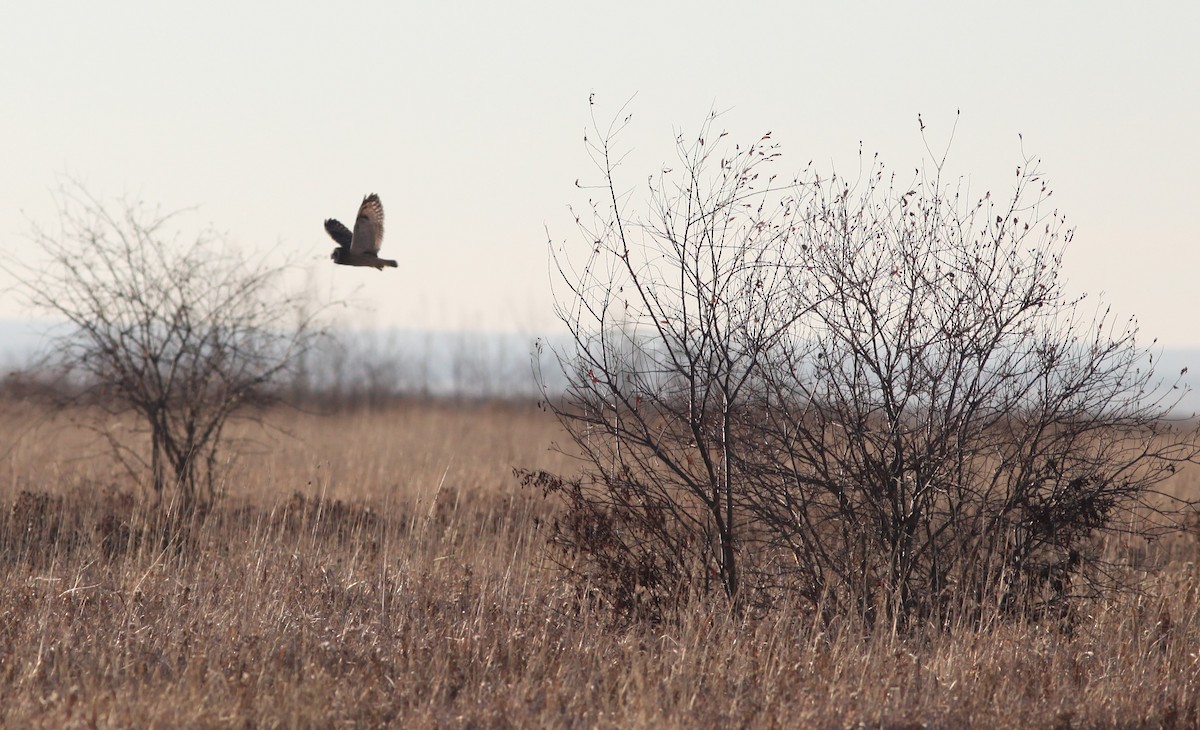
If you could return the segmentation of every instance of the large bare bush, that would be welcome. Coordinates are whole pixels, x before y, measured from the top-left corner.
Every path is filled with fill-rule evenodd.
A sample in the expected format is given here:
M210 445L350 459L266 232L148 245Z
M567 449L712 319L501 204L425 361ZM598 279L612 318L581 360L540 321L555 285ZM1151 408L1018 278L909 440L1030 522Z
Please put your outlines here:
M63 368L101 414L94 424L134 476L147 475L156 498L167 496L187 511L217 495L220 455L231 418L250 417L276 397L273 387L313 345L321 333L306 303L283 290L284 267L252 260L207 230L189 237L175 230L177 217L153 210L140 203L106 203L75 184L61 193L59 230L33 229L34 252L21 272L24 293L35 308L67 323L57 334L50 361ZM121 415L133 414L134 438L120 431Z
M1010 195L971 197L964 181L942 179L944 158L901 180L874 159L863 159L854 180L807 171L786 179L772 173L780 153L769 134L747 146L728 143L710 120L696 136L678 138L679 160L650 179L644 214L615 179L617 123L588 137L602 180L590 209L576 217L590 252L582 262L552 247L560 315L574 344L554 354L570 382L564 396L549 401L585 460L581 474L522 473L525 480L564 498L567 509L555 532L568 571L624 614L662 616L691 593L721 590L739 610L799 596L823 613L853 613L899 626L915 617L938 620L991 608L1023 612L1065 607L1071 599L1110 582L1097 537L1122 528L1146 537L1171 526L1172 508L1153 487L1197 453L1192 432L1168 423L1183 390L1155 375L1151 352L1136 342L1137 327L1062 291L1060 261L1072 233L1050 204L1051 193L1032 160L1021 160Z
M879 163L866 164L861 181L811 180L804 188L810 199L794 224L806 275L784 307L807 314L761 371L765 398L752 432L760 448L738 463L751 514L771 525L771 543L792 559L784 585L798 585L826 610L855 609L872 618L881 608L894 623L916 616L946 617L964 609L975 616L988 607L1022 611L1065 608L1071 599L1107 584L1099 536L1120 528L1150 537L1171 526L1171 506L1153 488L1196 453L1193 432L1170 422L1185 389L1155 374L1152 351L1137 345L1137 323L1116 321L1107 308L1067 296L1062 287L1061 258L1073 234L1050 201L1052 193L1031 158L1018 166L1009 196L970 198L964 182L942 180L939 165L901 186Z

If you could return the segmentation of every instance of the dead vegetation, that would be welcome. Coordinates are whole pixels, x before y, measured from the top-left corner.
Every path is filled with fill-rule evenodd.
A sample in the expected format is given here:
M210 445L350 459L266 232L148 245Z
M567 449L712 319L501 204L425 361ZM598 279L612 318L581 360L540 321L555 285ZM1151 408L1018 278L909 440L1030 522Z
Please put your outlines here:
M1183 374L1165 370L1134 319L1118 317L1103 300L1069 293L1062 264L1074 235L1036 156L1021 154L1007 190L977 191L946 167L948 151L904 172L863 153L854 173L782 167L782 147L769 134L735 143L711 113L696 134L677 133L674 158L632 190L622 134L630 119L624 108L605 125L594 112L583 142L595 166L586 203L574 208L579 246L548 242L556 312L570 341L538 351L538 374L560 374L568 385L545 395L584 464L567 472L521 471L523 481L559 498L566 507L556 535L568 577L630 619L670 622L699 595L723 594L734 611L768 612L803 597L821 620L850 615L903 632L927 625L985 624L996 610L1014 617L1074 620L1082 601L1124 588L1123 562L1109 559L1104 538L1124 532L1142 543L1174 530L1193 504L1162 499L1159 486L1184 465L1200 463L1195 431L1172 423L1189 388Z
M1068 626L1060 621L995 621L898 635L847 617L815 622L807 600L735 619L721 601L696 600L676 622L615 625L603 610L561 580L545 549L557 508L511 476L515 464L566 473L578 465L546 448L562 435L552 417L531 408L486 405L449 407L426 404L324 418L280 411L267 417L297 438L250 434L261 446L229 467L224 500L169 530L116 463L63 413L51 418L25 416L0 419L0 723L8 727L392 726L397 727L1022 727L1195 727L1200 721L1199 529L1147 544L1114 542L1105 549L1125 552L1144 589L1085 601ZM1164 485L1184 496L1200 493L1195 469L1188 467Z

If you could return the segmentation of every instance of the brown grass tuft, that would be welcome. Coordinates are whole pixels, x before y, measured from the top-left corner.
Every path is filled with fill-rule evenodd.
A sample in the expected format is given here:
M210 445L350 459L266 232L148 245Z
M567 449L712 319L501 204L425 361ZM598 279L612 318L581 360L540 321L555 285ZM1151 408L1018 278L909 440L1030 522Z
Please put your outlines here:
M1082 727L1099 726L1196 727L1200 722L1200 576L1196 533L1147 547L1146 590L1087 604L1068 631L1052 622L931 630L902 639L849 621L817 625L801 605L752 619L734 619L719 605L696 603L678 625L617 627L563 585L543 550L555 506L516 484L513 465L570 472L570 461L546 449L560 434L551 418L524 407L411 405L376 413L349 413L328 419L282 412L270 417L297 437L246 433L258 447L231 466L226 500L188 523L165 525L116 466L63 418L32 428L0 421L0 444L10 447L0 475L0 724L9 727L133 726L656 727ZM1172 489L1195 495L1200 478L1192 471L1177 474Z

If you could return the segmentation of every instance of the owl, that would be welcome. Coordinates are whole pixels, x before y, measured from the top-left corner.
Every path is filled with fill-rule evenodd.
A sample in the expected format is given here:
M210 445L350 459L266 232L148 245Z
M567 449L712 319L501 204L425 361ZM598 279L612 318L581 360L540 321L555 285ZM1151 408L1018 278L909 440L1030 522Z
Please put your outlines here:
M352 232L341 223L333 218L325 220L324 225L326 231L338 245L330 255L334 264L352 266L369 266L381 270L385 267L398 267L397 261L379 258L378 253L384 233L384 214L382 204L378 196L373 193L364 197L359 209Z

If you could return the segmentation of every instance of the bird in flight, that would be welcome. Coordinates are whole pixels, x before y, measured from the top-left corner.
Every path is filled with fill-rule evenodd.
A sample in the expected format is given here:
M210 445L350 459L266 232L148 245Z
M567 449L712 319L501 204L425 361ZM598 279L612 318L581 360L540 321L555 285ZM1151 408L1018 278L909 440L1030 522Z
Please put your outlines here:
M384 233L384 214L382 204L378 196L373 193L364 197L359 209L352 231L335 219L327 219L324 223L325 230L338 245L330 255L335 264L351 266L369 266L381 270L385 267L398 267L397 261L379 258L378 253Z

